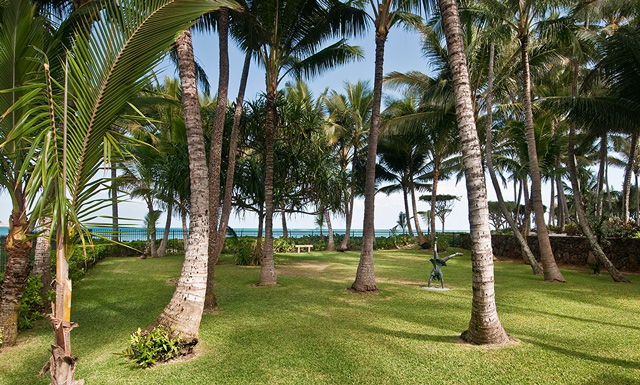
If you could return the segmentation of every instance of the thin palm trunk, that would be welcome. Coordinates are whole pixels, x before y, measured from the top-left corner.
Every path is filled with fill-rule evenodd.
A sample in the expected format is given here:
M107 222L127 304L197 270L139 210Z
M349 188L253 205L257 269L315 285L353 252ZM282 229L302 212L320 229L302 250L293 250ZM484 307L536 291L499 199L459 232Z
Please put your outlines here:
M634 132L630 138L630 147L629 151L627 164L625 168L624 180L623 187L623 220L625 223L629 221L630 193L631 179L632 170L635 157L636 149L638 142L639 136L637 132Z
M568 207L565 194L564 193L564 188L561 175L556 175L556 182L558 194L559 217L559 221L560 231L564 232L566 228L566 224L568 223Z
M287 237L288 239L288 233L286 217L286 211L284 203L282 203L281 206L280 210L281 212L282 232L282 237L286 239Z
M534 274L543 274L542 270L536 261L525 239L519 231L518 228L505 204L501 189L493 166L492 133L493 119L492 110L492 106L494 67L495 42L491 42L490 47L488 83L486 101L487 110L486 143L485 147L487 168L496 194L500 210L511 228L512 231L520 244L524 255L529 264L532 268Z
M213 309L217 308L217 298L215 294L215 266L220 256L225 242L227 229L232 206L232 195L233 189L239 131L244 98L251 61L251 52L247 52L245 56L239 89L235 107L233 124L231 132L228 159L227 173L225 182L223 202L220 218L220 224L216 236L216 240L214 246L214 269L209 269L207 283L207 293L205 301L205 309L207 309L207 303L211 301Z
M51 280L51 267L50 248L51 242L50 238L51 234L51 218L46 217L39 220L39 229L40 233L37 239L35 249L34 262L32 274L37 276L38 274L43 287L40 290L40 295L44 302L47 297L47 292L50 288ZM49 304L43 304L44 309Z
M431 199L430 225L431 229L431 244L435 246L435 238L437 237L436 230L436 210L437 190L439 175L439 156L436 154L434 161L433 179Z
M375 237L374 230L375 196L375 174L376 156L380 123L380 113L382 93L382 86L384 51L387 34L387 30L381 31L378 27L375 37L376 46L375 61L375 69L371 123L368 140L365 185L365 195L363 229L363 234L361 254L355 280L351 287L351 289L357 292L377 292L377 287L375 281L373 250L373 245Z
M117 242L119 241L119 224L118 219L119 215L118 208L118 191L116 182L117 175L117 171L116 164L112 162L111 167L111 189L112 211L112 235L111 237L112 241Z
M608 171L609 163L607 159L607 164L605 168L605 180L607 192L607 201L608 205L609 215L612 215L613 211L612 195L611 194L608 176L610 175Z
M456 115L461 141L469 206L469 214L473 275L473 295L471 316L468 329L462 333L462 338L466 341L477 344L501 344L507 342L509 338L501 324L496 310L494 284L493 259L489 215L480 144L477 136L471 90L464 49L462 30L456 0L440 0L439 4L447 45L456 103Z
M210 239L208 247L208 263L207 286L204 308L207 313L218 307L213 288L214 286L215 267L220 254L215 253L218 248L217 244L220 240L218 236L218 228L220 201L220 182L222 150L225 118L227 107L227 100L229 77L228 38L229 16L227 8L220 8L219 13L218 27L219 43L219 78L217 99L210 147L209 168L209 229Z
M331 220L330 216L329 211L325 209L324 212L325 220L327 225L328 241L327 247L326 250L329 251L334 251L335 249L334 237Z
M550 199L549 214L548 223L549 227L554 225L555 197L555 183L553 183L553 177L551 177L550 190L551 188L550 195Z
M523 187L524 203L525 208L523 228L522 232L524 237L528 237L530 235L531 217L532 207L531 196L529 192L528 182L525 177L522 182Z
M345 193L346 209L345 212L346 221L345 226L345 233L338 251L344 251L348 250L348 247L352 222L353 207L354 203L354 199L355 195L353 187L350 188L350 193L346 192Z
M259 259L262 255L262 251L263 249L262 244L263 232L264 216L263 203L260 208L260 211L258 215L259 222L258 223L258 232L256 241L256 245L254 253Z
M640 190L638 190L638 173L634 171L635 185L635 214L636 224L640 226Z
M32 243L28 236L28 224L23 210L14 210L11 215L9 225L9 231L6 238L5 249L7 253L7 261L4 272L4 279L2 285L2 294L0 298L0 332L2 332L2 346L11 346L16 343L18 327L18 313L27 283L27 281L31 268L29 262L29 257L32 247Z
M414 221L419 244L421 245L425 242L424 238L419 221L419 217L417 209L417 204L416 200L415 187L413 176L410 176L410 187L412 206L413 213L413 217Z
M161 325L173 330L173 334L179 334L184 348L188 352L198 341L199 327L203 311L207 276L207 255L209 239L208 190L208 174L202 127L200 119L200 111L196 81L194 57L190 30L186 29L177 40L177 48L180 80L182 87L182 97L189 155L191 196L189 236L186 242L185 258L176 289L171 300L164 310L149 327L149 329Z
M265 234L262 254L260 276L258 286L268 286L277 284L277 276L274 263L273 254L273 217L274 201L273 197L274 187L274 159L273 146L275 126L275 117L276 113L275 102L275 98L277 90L277 74L271 74L267 81L266 109L265 130L265 146L266 150L265 163L266 168L265 177Z
M578 225L581 229L583 233L587 238L598 262L605 266L615 282L629 282L615 267L607 257L599 244L595 235L590 228L585 212L578 181L574 152L575 132L575 123L571 122L569 130L568 153L568 158L569 171L574 197ZM578 97L577 88L579 64L575 60L573 69L572 96L574 98Z
M535 214L535 221L540 253L540 257L544 271L544 277L545 281L556 282L566 282L556 264L550 242L547 228L544 219L544 210L542 201L541 186L541 178L536 147L531 97L531 79L529 66L528 45L528 35L520 36L521 46L521 53L523 68L523 98L525 117L526 135L530 167L531 187L532 203Z
M598 221L602 217L603 213L604 195L604 179L607 156L608 156L608 146L607 133L602 133L600 140L600 146L599 159L600 161L598 174L597 178L596 197L597 195L596 204L596 217Z
M167 208L166 219L162 239L157 251L157 256L162 257L166 255L167 248L173 213L173 204L169 203Z
M152 217L154 210L152 201L149 200L147 203L149 214L150 223L148 224L149 228L148 241L148 249L150 250L150 254L152 258L157 257L156 238L156 224Z
M410 216L409 211L408 198L408 194L406 186L402 186L405 212L408 219ZM411 225L410 220L407 220L408 233L412 240L416 241L416 237L414 235Z
M187 215L186 211L181 214L182 229L183 239L183 248L186 253L188 235L187 216Z

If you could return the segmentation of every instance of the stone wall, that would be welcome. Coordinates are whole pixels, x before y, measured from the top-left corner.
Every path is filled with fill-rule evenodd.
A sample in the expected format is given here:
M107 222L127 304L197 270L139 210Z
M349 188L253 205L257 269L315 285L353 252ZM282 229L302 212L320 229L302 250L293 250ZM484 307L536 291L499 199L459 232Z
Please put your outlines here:
M557 235L550 235L550 241L557 263L566 265L587 266L594 258L588 241L585 237ZM634 272L640 272L640 239L618 238L610 238L604 247L604 251L613 264L621 271ZM512 235L492 234L492 242L494 255L499 258L522 260L521 248L516 238ZM535 257L539 260L539 249L536 236L528 236L528 243ZM468 234L464 234L461 243L462 248L470 249L470 238Z

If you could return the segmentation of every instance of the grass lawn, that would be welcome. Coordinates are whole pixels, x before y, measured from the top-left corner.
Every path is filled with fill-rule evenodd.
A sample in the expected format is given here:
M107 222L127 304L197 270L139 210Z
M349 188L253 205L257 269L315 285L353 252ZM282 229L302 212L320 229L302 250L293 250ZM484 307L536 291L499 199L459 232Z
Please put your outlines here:
M520 343L494 349L460 343L458 335L467 328L471 305L471 266L469 253L449 261L443 271L448 292L434 292L422 290L430 271L429 255L419 251L377 251L375 258L379 295L362 296L346 292L355 276L359 253L314 253L276 255L279 287L251 287L258 279L259 267L236 267L226 255L217 269L219 314L203 316L196 360L166 364L143 371L115 353L124 349L129 332L149 324L168 302L174 290L170 280L180 275L181 255L158 259L110 258L98 264L74 288L72 319L81 326L72 332L72 351L80 358L76 379L84 378L87 384L430 384L640 384L640 277L631 275L632 284L616 284L607 276L590 276L588 270L562 269L568 284L550 284L531 274L531 269L520 263L496 262L496 292L499 316L506 329ZM42 379L36 373L49 358L47 350L53 338L48 323L41 320L34 329L21 334L17 346L0 352L0 384L49 384L48 377Z

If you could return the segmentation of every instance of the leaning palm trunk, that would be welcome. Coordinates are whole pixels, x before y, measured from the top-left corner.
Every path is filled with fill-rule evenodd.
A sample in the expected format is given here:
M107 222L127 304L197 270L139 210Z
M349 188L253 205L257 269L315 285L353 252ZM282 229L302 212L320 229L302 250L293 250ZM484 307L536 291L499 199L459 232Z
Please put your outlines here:
M8 258L4 273L4 278L2 286L2 295L0 298L0 331L2 338L2 346L11 346L15 344L17 336L18 326L18 313L27 282L30 271L29 257L32 247L32 242L28 234L29 230L27 220L23 210L14 210L11 215L9 225L9 231L6 239L5 248Z
M456 114L461 140L469 205L470 232L472 243L473 289L472 311L468 329L461 334L465 341L478 344L499 344L507 342L509 338L499 321L495 301L493 261L488 207L481 152L476 130L472 100L461 26L456 0L440 0L439 3L443 26L446 38L453 81L454 94L456 102Z
M344 251L348 250L348 247L350 236L352 220L354 197L355 196L353 187L351 188L349 193L345 192L345 212L346 218L345 233L338 251Z
M42 284L42 288L40 290L40 295L42 299L47 298L47 292L50 288L51 280L51 267L50 248L51 242L50 238L51 234L51 218L46 217L39 220L39 229L40 233L37 239L35 249L34 258L33 275L40 276L40 280Z
M623 220L625 223L629 221L630 194L631 178L632 171L633 165L635 158L635 154L638 143L639 137L638 133L634 132L630 138L630 147L628 157L628 161L625 170L623 188Z
M207 286L204 308L206 312L210 312L217 308L217 302L214 292L214 285L215 267L219 258L217 242L221 241L218 236L218 229L220 201L220 183L222 152L225 117L226 117L229 76L228 37L229 17L228 10L223 8L219 12L218 32L219 38L219 80L216 106L210 147L209 168L209 228L210 240L208 248L208 263Z
M437 155L435 160L434 158L434 163L433 180L432 191L430 203L431 205L430 217L431 237L431 241L432 245L435 245L437 235L436 226L436 208L437 192L437 188L439 176L439 158Z
M380 111L382 92L382 86L384 51L387 34L387 30L382 31L378 29L375 36L376 47L374 84L371 123L368 141L365 186L365 195L362 248L355 281L350 288L357 292L377 292L374 270L373 247L375 236L374 232L375 192L375 173L376 157L378 138L380 123Z
M577 174L574 151L575 133L575 123L571 122L569 130L568 153L568 160L569 170L572 187L574 193L575 207L578 225L589 242L598 262L605 266L612 278L616 282L629 282L616 268L607 257L598 242L589 225L585 212L578 181ZM577 95L578 69L579 69L578 62L575 60L572 87L572 97L576 99Z
M171 300L164 310L149 327L149 329L161 325L173 330L174 334L180 335L185 352L189 352L198 341L200 320L203 312L207 273L207 255L209 239L208 214L208 177L203 133L201 122L191 35L188 28L177 39L177 48L184 114L189 152L190 178L191 193L189 234L186 244L185 259L177 287Z
M329 211L325 209L324 212L325 220L327 225L328 241L326 250L329 251L334 251L335 249L334 236Z
M498 201L500 210L508 223L521 246L529 265L532 267L534 274L543 274L542 270L536 261L525 239L520 232L510 213L505 204L501 189L493 166L492 133L492 97L493 87L495 43L491 42L490 46L489 67L486 103L487 114L486 139L486 147L485 145L487 167Z
M215 294L215 266L223 249L230 215L232 206L232 192L233 188L239 130L240 123L242 112L243 103L251 60L251 52L248 52L245 57L238 94L235 107L233 124L230 138L230 142L226 180L225 181L224 194L219 227L215 238L214 251L213 268L209 269L207 281L207 292L205 302L205 310L209 309L207 304L211 303L213 309L217 308L217 298Z
M170 230L171 226L173 211L173 204L169 203L166 214L167 218L166 218L164 230L162 239L157 251L157 256L162 257L166 255L169 235Z
M408 219L410 216L408 201L408 194L406 186L402 186L405 211L406 214ZM416 238L413 233L410 220L407 220L407 227L410 238L415 242Z
M411 191L411 196L413 215L418 241L420 245L424 244L425 240L420 226L416 200L415 187L413 176L410 177L411 183L410 189Z
M607 156L608 150L607 146L608 144L607 135L605 132L600 139L599 164L599 169L597 177L596 197L596 219L599 221L603 214L604 184L604 178Z
M544 211L541 193L541 174L539 168L534 129L531 96L531 80L529 67L528 44L528 35L520 36L522 62L524 71L523 76L523 99L525 116L526 136L530 166L531 186L531 201L535 215L536 229L540 252L540 257L544 271L544 277L545 281L558 282L566 282L562 274L556 264L550 242L547 228L544 219Z

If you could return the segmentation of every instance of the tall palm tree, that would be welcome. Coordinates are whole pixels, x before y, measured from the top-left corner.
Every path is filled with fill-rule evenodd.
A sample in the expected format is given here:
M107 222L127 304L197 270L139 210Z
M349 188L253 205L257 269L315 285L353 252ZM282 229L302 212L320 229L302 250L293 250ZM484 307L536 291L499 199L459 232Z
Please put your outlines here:
M267 2L255 3L249 16L253 19L251 23L246 23L242 41L246 48L256 49L255 54L266 71L266 105L265 128L266 165L265 184L265 238L259 284L261 286L277 284L277 277L273 259L273 237L272 233L274 201L274 157L273 145L276 126L276 108L275 101L278 87L283 78L290 73L302 76L312 76L332 67L355 59L361 56L360 48L348 46L345 40L340 40L323 49L319 49L324 43L335 35L346 34L354 34L361 29L365 17L362 13L335 0L297 0L285 2Z
M463 36L457 2L456 0L439 0L439 6L444 32L446 37L456 105L456 114L460 133L469 205L470 232L472 241L473 281L473 296L471 317L468 328L462 335L464 340L478 344L498 344L507 342L509 338L499 320L495 304L493 261L487 199L481 151L475 125L474 112L463 41Z
M353 215L353 209L356 195L360 193L357 181L357 175L361 164L369 129L373 99L373 94L368 82L360 81L353 83L347 81L344 86L345 94L341 94L334 90L324 100L328 113L328 133L330 142L335 145L340 164L344 187L343 192L343 206L342 210L345 216L345 233L338 251L348 251ZM349 173L348 167L350 163L351 169Z
M371 119L371 123L368 138L364 194L365 198L364 207L363 234L361 253L355 280L351 287L354 292L377 292L377 287L375 281L373 254L373 244L375 239L374 226L375 200L375 171L377 147L380 124L380 118L382 94L383 68L385 45L390 28L399 22L405 21L411 23L416 23L419 18L410 12L419 11L420 1L375 0L370 2L373 22L375 29L375 65Z

